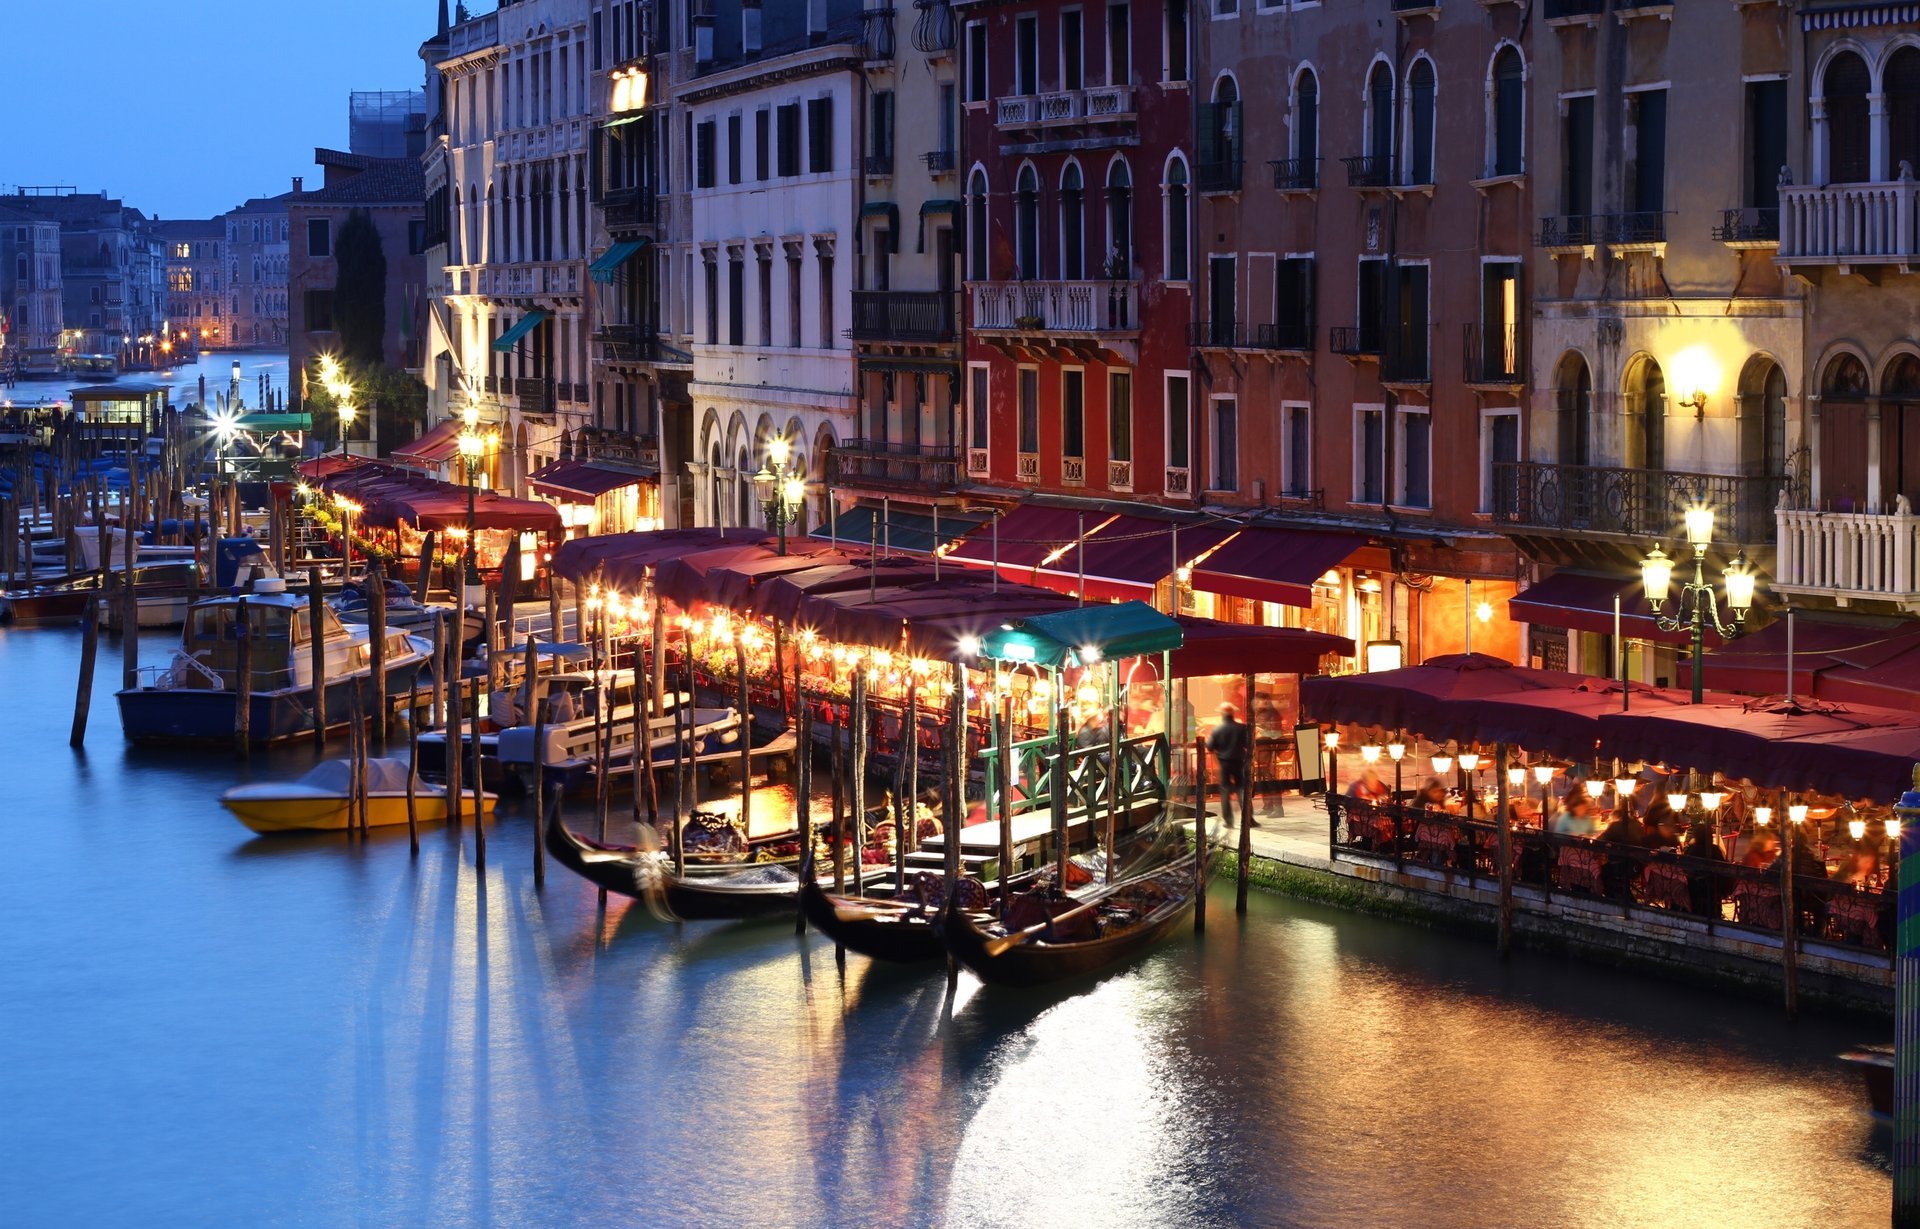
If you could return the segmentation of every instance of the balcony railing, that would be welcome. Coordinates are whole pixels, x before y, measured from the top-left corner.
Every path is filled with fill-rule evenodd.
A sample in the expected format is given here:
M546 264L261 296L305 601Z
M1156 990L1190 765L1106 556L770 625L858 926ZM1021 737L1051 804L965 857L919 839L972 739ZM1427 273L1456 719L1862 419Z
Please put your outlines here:
M975 329L1006 332L1062 332L1081 333L1136 332L1139 328L1136 284L1129 281L1075 281L971 282L972 318Z
M1038 97L1038 120L1042 123L1061 123L1078 119L1083 113L1082 107L1083 95L1079 90L1049 92Z
M1190 496L1192 492L1190 469L1186 467L1166 467L1164 474L1164 491L1169 496Z
M1536 244L1547 249L1570 249L1601 245L1619 247L1652 246L1666 241L1666 213L1658 211L1637 211L1624 213L1550 216L1542 218Z
M1371 327L1337 326L1329 329L1329 348L1332 353L1349 356L1379 356L1382 351L1382 331Z
M1430 381L1431 326L1383 328L1381 335L1381 380L1388 383L1426 383Z
M930 55L953 51L956 45L957 25L949 0L915 0L916 18L911 40L916 51Z
M1887 183L1841 184L1820 187L1785 186L1780 189L1780 245L1777 259L1784 264L1839 264L1910 263L1920 250L1915 231L1916 197L1920 195L1920 181L1899 181Z
M1607 0L1546 0L1544 7L1544 19L1550 21L1563 19L1595 16L1604 11Z
M659 199L652 191L635 187L609 190L603 197L602 206L607 226L611 229L629 229L653 226L658 222Z
M1195 169L1195 183L1201 192L1231 192L1240 190L1242 178L1242 160L1237 156L1216 161L1197 163Z
M1568 534L1668 538L1680 531L1686 509L1703 503L1714 508L1726 539L1736 544L1764 544L1774 540L1776 503L1788 480L1782 476L1745 476L1533 462L1498 462L1493 465L1495 520L1513 525Z
M865 174L871 177L890 176L893 172L893 155L889 153L870 153L865 158L864 162Z
M931 150L923 155L926 166L930 175L941 175L953 173L956 166L956 155L954 150Z
M1309 191L1318 188L1320 160L1316 158L1308 159L1295 158L1272 161L1275 189L1281 191Z
M946 342L954 338L954 295L945 292L893 291L854 291L853 296L853 317L851 336L856 340L912 342Z
M657 331L647 325L612 325L596 330L594 339L602 344L605 361L617 363L647 363L659 361L661 344Z
M1848 513L1782 508L1775 511L1777 542L1774 588L1782 592L1795 592L1836 598L1894 600L1910 606L1920 600L1920 518L1903 504L1892 513Z
M1109 460L1107 468L1107 484L1110 489L1118 491L1131 491L1133 484L1133 463L1129 460Z
M1349 186L1356 188L1383 188L1389 186L1391 181L1391 158L1383 155L1362 155L1342 159L1346 168Z
M1085 90L1084 114L1090 120L1130 118L1134 113L1134 93L1131 85L1110 85L1099 87L1090 87Z
M1524 382L1524 350L1526 330L1513 324L1487 326L1471 323L1464 326L1463 361L1466 383L1478 385L1518 385Z
M1715 241L1737 247L1761 247L1777 245L1780 237L1780 210L1776 208L1748 207L1723 210L1721 223L1713 228L1712 236Z
M895 9L888 7L870 8L863 11L863 38L866 48L866 57L870 60L891 60L895 53L894 23Z
M996 127L1014 129L1066 124L1093 123L1130 119L1133 115L1134 99L1132 86L1097 86L1083 89L1054 91L1043 94L1019 95L997 99L995 103Z
M1086 462L1083 456L1063 456L1061 460L1061 485L1072 486L1085 486Z
M949 488L958 485L961 478L961 456L957 446L853 439L837 445L831 454L835 485L868 485L882 487L936 486Z
M1039 119L1038 97L1033 95L1015 95L998 98L995 103L995 120L998 127L1024 127L1034 125Z
M1019 452L1016 456L1016 477L1022 481L1038 481L1039 475L1039 454L1035 452Z
M1192 321L1189 326L1189 345L1198 348L1223 348L1298 351L1310 351L1313 347L1313 328L1298 321L1260 324L1247 324L1224 320Z

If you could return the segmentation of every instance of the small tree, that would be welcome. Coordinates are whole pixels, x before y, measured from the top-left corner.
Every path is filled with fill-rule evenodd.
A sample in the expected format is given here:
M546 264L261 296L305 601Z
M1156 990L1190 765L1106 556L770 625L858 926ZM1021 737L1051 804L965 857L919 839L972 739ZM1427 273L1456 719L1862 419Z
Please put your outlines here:
M334 316L341 343L341 357L354 367L375 368L385 364L387 266L380 237L368 211L355 208L342 224L335 242L337 273L334 295Z

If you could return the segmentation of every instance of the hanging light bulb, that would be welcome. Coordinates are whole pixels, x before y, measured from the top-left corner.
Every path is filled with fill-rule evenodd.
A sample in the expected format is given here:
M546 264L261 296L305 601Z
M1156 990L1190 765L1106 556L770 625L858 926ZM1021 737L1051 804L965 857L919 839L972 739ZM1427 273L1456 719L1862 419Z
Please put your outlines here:
M1386 750L1391 760L1398 762L1403 759L1407 751L1407 745L1402 742L1394 742L1387 745Z
M1368 764L1373 764L1378 762L1381 756L1382 748L1376 744L1369 743L1363 745L1360 749L1362 760Z
M1708 813L1717 813L1725 797L1722 791L1714 790L1710 791L1702 791L1699 796L1701 805Z
M1458 757L1458 761L1461 768L1468 773L1474 772L1479 765L1481 757L1477 753L1471 752L1462 752Z
M1866 828L1866 821L1859 819L1849 821L1848 828L1850 836L1856 843L1864 839Z
M1770 825L1773 812L1773 807L1762 805L1754 808L1753 817L1756 826L1765 827Z
M1435 754L1431 760L1435 773L1443 775L1449 773L1454 765L1454 759L1451 755L1443 754Z
M1523 766L1514 766L1507 769L1507 778L1510 786L1517 788L1524 786L1528 770Z
M1788 808L1788 815L1791 822L1796 825L1804 824L1808 816L1808 805L1802 802L1790 804Z
M1585 781L1584 789L1590 799L1598 800L1604 793L1608 783L1603 778L1590 778Z

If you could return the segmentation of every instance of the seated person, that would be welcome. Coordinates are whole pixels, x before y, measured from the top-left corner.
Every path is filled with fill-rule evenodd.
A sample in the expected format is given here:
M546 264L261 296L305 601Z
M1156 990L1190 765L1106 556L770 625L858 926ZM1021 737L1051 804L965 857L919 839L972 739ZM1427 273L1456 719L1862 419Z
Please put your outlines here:
M1881 859L1878 850L1863 843L1854 847L1843 866L1839 877L1841 881L1857 887L1872 888L1877 886L1881 872Z
M1643 821L1645 832L1643 842L1649 849L1677 849L1680 843L1678 819L1663 797L1655 801L1648 809Z
M1376 769L1368 764L1348 788L1347 792L1350 797L1363 802L1379 803L1387 800L1391 794L1391 788L1380 777Z
M1541 817L1538 804L1532 799L1522 797L1510 799L1508 803L1508 818L1510 825L1516 827L1537 828L1541 827Z
M1739 859L1740 865L1751 868L1764 869L1771 867L1779 856L1780 846L1778 835L1771 828L1757 827L1752 829L1745 843L1745 848Z
M1715 870L1688 870L1690 909L1695 914L1713 917L1719 916L1730 885L1726 875ZM1724 863L1726 859L1713 835L1709 824L1703 822L1692 825L1680 851L1687 858Z
M1448 793L1444 784L1436 777L1430 777L1422 785L1413 799L1413 805L1436 810L1446 810L1448 802Z
M1591 798L1582 789L1568 793L1562 809L1553 819L1552 830L1555 834L1586 837L1592 837L1600 831L1600 821Z

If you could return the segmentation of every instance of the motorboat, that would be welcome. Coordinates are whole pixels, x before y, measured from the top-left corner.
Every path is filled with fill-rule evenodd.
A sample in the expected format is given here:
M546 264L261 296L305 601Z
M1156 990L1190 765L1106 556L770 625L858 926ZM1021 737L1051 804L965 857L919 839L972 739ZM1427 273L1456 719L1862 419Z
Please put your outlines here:
M562 791L592 781L597 771L595 713L581 709L582 714L564 722L550 722L541 731L531 724L516 725L498 732L495 754L502 770L529 786L537 757L547 784ZM734 708L693 708L690 713L681 713L672 703L663 714L647 718L647 758L656 769L673 765L678 745L680 762L697 765L723 760L737 760L741 726L740 715ZM606 729L609 779L634 773L633 705L616 705ZM565 675L553 681L566 682Z
M64 576L60 579L0 592L0 622L22 627L49 626L78 622L84 617L88 600L101 591L101 572L91 571ZM153 564L136 564L132 576L136 591L164 591L186 593L192 586L195 565L188 561ZM106 573L115 585L126 574L124 569L112 568ZM141 626L148 625L143 617Z
M346 758L325 760L296 781L246 784L229 790L221 797L222 804L254 832L266 834L299 831L336 831L351 828L349 803L352 784L352 765ZM366 822L370 828L408 824L410 792L416 822L443 822L449 815L447 788L414 778L409 791L409 766L403 758L370 758L365 765ZM492 815L498 796L482 791L478 803L483 815ZM473 803L470 795L463 795L462 808L470 813Z
M183 628L181 643L166 666L143 669L139 685L117 692L125 737L136 743L232 744L241 689L238 673L239 616L244 604L251 651L251 680L245 691L250 741L259 746L313 732L315 721L312 636L321 637L324 666L326 719L329 729L347 724L356 694L370 711L379 701L373 693L371 646L366 632L349 630L323 605L319 628L313 628L306 595L290 592L281 577L255 579L249 593L205 599L192 605ZM388 700L412 694L430 647L398 629L387 631L384 641L384 679L380 689Z

